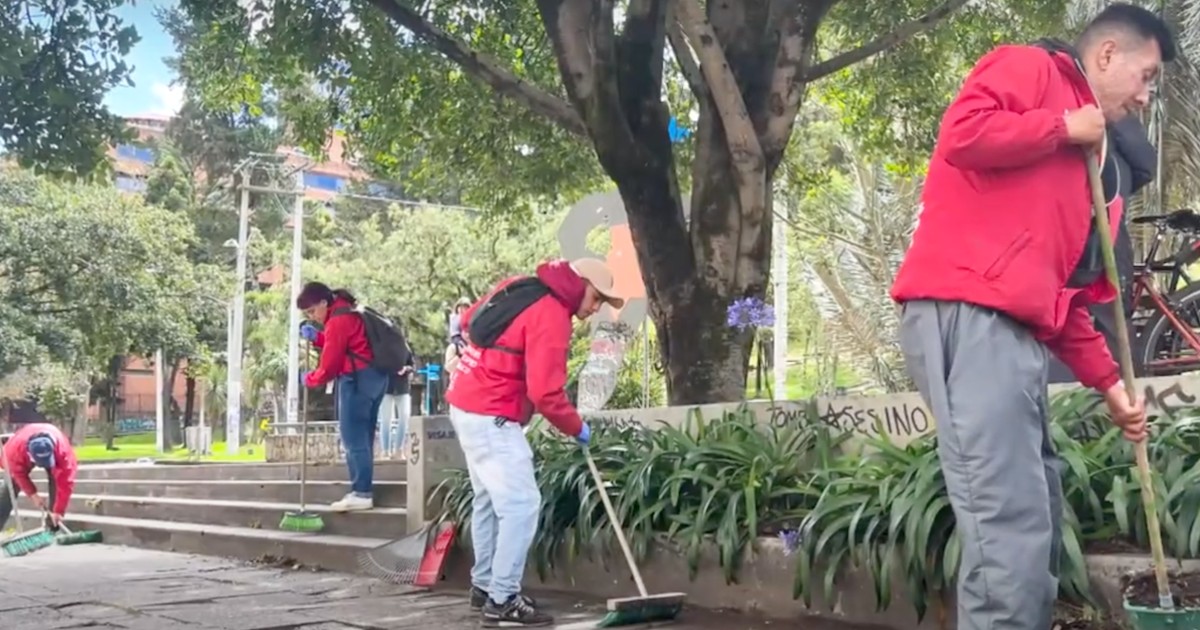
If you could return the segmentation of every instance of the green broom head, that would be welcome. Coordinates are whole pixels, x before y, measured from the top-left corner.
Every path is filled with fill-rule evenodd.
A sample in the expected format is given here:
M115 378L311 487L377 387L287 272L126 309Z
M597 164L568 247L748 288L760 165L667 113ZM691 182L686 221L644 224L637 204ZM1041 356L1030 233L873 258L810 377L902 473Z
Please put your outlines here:
M681 612L686 597L685 593L666 593L639 597L612 599L608 600L608 611L598 624L596 628L608 628L642 624L653 622L675 620Z
M59 545L70 545L96 543L102 542L103 538L102 532L98 530L87 530L76 532L58 535L55 542Z
M286 512L279 525L279 529L287 531L311 533L322 531L325 525L320 515L306 511Z
M26 555L54 544L54 535L45 529L16 536L0 544L0 549L2 549L5 556L14 557Z

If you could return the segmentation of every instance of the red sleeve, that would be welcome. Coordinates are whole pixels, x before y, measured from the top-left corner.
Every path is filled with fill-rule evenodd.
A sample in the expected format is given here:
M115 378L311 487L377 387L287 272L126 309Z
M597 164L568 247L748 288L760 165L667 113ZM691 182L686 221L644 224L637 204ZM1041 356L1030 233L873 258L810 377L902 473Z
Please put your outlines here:
M525 349L526 369L526 389L534 408L563 433L570 436L578 436L582 429L582 420L578 412L568 399L565 392L567 361L572 331L569 316L564 323L560 314L554 308L535 305L530 310L531 317L526 329Z
M1050 55L1043 49L1025 46L1007 46L996 49L981 59L966 80L958 95L944 114L937 142L937 150L948 163L960 169L979 170L1018 167L1034 163L1059 149L1067 138L1063 111L1054 111L1038 107L1053 75L1059 71Z
M53 470L53 480L55 484L55 501L52 511L60 516L65 515L73 492L78 464L77 460L70 445L60 440L57 445L55 456L59 463Z
M1057 336L1046 341L1047 346L1075 375L1082 385L1104 392L1120 380L1119 368L1112 356L1102 335L1096 331L1091 315L1085 304L1076 302L1070 307L1065 324Z
M29 463L24 439L13 436L5 446L5 459L9 467L8 472L11 476L14 484L19 488L20 492L27 496L31 496L37 493L36 487L33 483L30 474L32 469Z
M307 375L305 379L305 385L310 388L320 387L333 380L338 376L347 354L351 328L349 319L353 315L341 315L328 318L323 335L318 337L322 342L322 349L318 367Z
M313 347L320 349L323 348L326 342L326 333L322 330L318 330L315 338L312 342Z

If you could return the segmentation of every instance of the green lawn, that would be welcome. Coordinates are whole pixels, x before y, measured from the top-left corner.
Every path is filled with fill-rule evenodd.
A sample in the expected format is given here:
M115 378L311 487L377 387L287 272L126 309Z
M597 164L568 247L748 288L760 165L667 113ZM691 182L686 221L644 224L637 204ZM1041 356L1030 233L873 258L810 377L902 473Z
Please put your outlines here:
M155 433L141 433L117 437L114 441L115 450L106 450L103 437L89 437L82 446L76 446L76 455L81 462L97 462L127 460L135 460L146 457L158 460L183 461L188 459L187 449L180 448L168 453L158 453L155 443ZM238 455L230 456L225 454L226 443L222 441L213 443L213 455L200 458L202 462L265 462L265 448L260 444L243 444Z

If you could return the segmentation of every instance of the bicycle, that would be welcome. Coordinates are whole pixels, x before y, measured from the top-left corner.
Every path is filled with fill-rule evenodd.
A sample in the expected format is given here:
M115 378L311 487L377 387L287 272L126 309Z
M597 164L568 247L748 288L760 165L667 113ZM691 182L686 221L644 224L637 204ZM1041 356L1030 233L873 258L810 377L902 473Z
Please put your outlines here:
M1131 219L1133 224L1154 226L1155 233L1149 249L1141 263L1134 266L1132 302L1136 307L1132 322L1137 341L1136 350L1144 376L1174 375L1200 368L1200 282L1194 282L1186 268L1200 260L1200 215L1189 209L1183 209L1168 214L1144 216ZM1174 254L1160 259L1154 257L1170 233L1183 237ZM1166 276L1166 292L1159 289L1155 276Z

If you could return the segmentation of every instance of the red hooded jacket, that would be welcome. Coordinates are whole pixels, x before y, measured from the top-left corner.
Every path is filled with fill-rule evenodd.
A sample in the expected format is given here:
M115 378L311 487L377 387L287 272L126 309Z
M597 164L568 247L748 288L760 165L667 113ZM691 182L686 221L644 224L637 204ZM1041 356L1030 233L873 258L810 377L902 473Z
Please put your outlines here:
M1095 329L1086 304L1111 301L1116 294L1104 275L1083 289L1066 286L1083 252L1092 222L1091 197L1083 151L1067 141L1064 113L1096 102L1085 78L1069 54L1031 46L1002 46L981 58L944 116L923 191L923 208L909 248L892 287L891 296L898 302L927 299L965 302L998 310L1025 324L1087 386L1103 391L1119 381L1119 371L1102 336ZM1114 241L1123 203L1118 196L1108 207Z
M6 461L10 467L14 484L28 497L38 493L30 475L35 466L29 456L27 446L30 438L43 433L49 435L55 442L54 456L55 464L50 474L55 484L55 501L51 511L61 516L65 514L73 491L78 466L78 462L67 437L54 425L41 423L25 424L16 431L4 446L4 457L0 464L1 468Z
M470 343L463 350L446 394L447 401L457 408L470 413L501 417L526 424L535 410L568 436L577 436L582 430L582 418L566 396L567 362L572 332L572 318L582 303L586 290L586 282L563 260L539 265L535 274L550 290L550 294L541 298L518 315L495 343L506 350L494 348L484 349ZM462 329L467 332L473 313L495 293L519 277L512 277L498 284L491 292L461 315Z
M351 374L368 366L373 357L361 315L355 313L333 314L337 310L343 308L353 308L349 302L337 296L329 306L329 312L323 330L319 332L313 345L321 350L319 365L305 377L305 385L310 388L320 387L340 376Z

